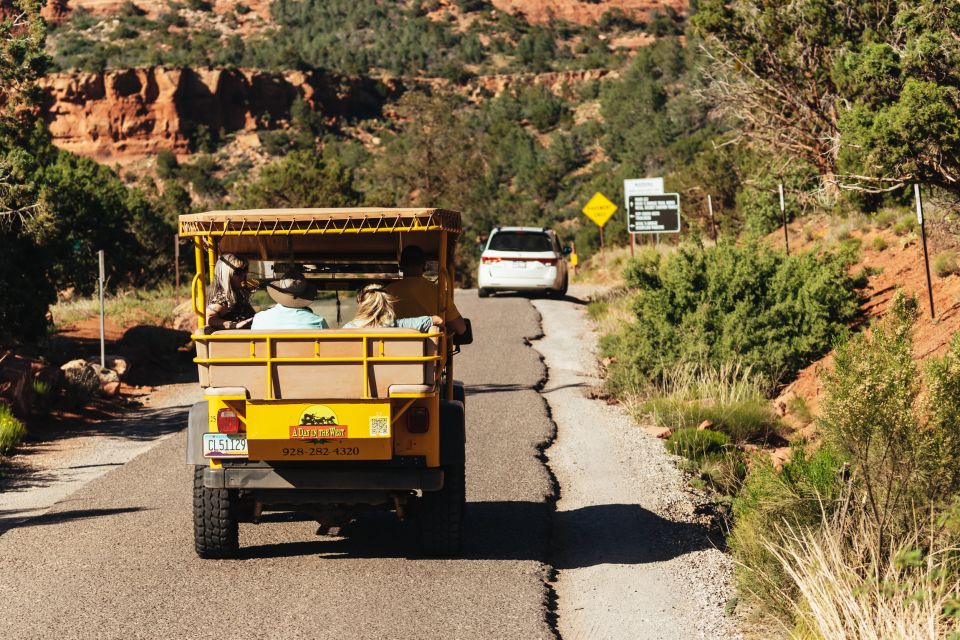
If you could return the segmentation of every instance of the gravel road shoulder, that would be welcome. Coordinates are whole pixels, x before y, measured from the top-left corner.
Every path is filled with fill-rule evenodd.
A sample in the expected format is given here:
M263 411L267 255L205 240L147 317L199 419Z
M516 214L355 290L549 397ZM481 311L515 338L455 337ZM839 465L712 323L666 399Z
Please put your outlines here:
M557 427L557 438L545 454L560 487L554 524L552 565L559 571L556 579L558 631L565 640L581 638L643 639L738 638L735 621L724 613L724 605L732 596L732 560L715 546L696 516L696 500L687 489L686 480L661 442L640 430L622 408L589 398L585 391L600 384L595 357L596 334L592 331L584 306L570 303L590 291L573 287L567 300L538 300L533 303L541 315L544 337L533 344L548 368L548 380L542 391Z

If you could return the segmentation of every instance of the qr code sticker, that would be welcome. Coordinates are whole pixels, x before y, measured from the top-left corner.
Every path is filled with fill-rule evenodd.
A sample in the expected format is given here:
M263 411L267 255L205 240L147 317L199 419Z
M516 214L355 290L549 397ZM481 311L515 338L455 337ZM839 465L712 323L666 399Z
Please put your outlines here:
M390 420L389 416L371 416L369 419L369 423L370 437L389 437L390 433Z

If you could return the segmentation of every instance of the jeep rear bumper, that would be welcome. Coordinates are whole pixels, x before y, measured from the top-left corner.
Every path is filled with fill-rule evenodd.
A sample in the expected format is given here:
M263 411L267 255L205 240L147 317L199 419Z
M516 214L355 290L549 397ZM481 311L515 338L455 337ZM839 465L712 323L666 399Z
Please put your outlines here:
M329 470L299 469L281 469L266 467L223 467L219 468L206 468L203 475L204 487L216 489L270 490L304 490L311 491L322 490L437 491L443 487L443 469Z

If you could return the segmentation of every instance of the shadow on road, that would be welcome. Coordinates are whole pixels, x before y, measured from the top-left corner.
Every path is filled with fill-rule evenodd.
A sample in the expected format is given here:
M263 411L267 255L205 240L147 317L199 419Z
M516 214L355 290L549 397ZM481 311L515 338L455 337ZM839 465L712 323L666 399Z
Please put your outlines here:
M52 512L37 516L31 516L32 510L20 510L16 509L0 511L0 536L10 529L17 528L52 525L80 520L112 516L118 514L138 512L148 510L141 507L125 507L121 508L95 509L81 509Z
M91 436L101 436L137 442L148 442L186 428L189 407L184 406L143 411L133 414L96 423L73 423L60 429L40 429L29 438L29 447L20 448L16 461L0 463L0 492L24 491L31 488L44 487L60 481L72 471L93 467L118 466L123 464L109 462L90 465L67 466L41 470L33 468L30 463L31 454L70 447L69 440Z
M538 391L545 394L554 392L561 389L570 388L578 388L587 387L588 385L582 382L572 384L553 386L544 389L540 389L538 385L513 384L500 384L496 383L482 384L472 384L465 387L465 394L468 396L492 393L503 393L519 391Z
M552 514L546 503L490 501L468 503L462 560L527 560L547 562L558 569L569 569L608 564L639 564L664 561L695 551L714 547L706 529L698 525L667 520L637 505L615 504L594 506ZM366 558L415 557L416 537L412 523L402 523L390 514L377 513L362 517L341 532L343 537L289 543L241 547L241 558L289 557L319 555L329 558ZM545 550L552 546L555 551L547 558ZM551 518L554 522L553 541L550 528Z
M546 295L539 292L499 292L491 294L491 298L524 298L532 300L537 299L542 299L569 302L578 305L587 305L590 301L586 300L567 294L563 296Z

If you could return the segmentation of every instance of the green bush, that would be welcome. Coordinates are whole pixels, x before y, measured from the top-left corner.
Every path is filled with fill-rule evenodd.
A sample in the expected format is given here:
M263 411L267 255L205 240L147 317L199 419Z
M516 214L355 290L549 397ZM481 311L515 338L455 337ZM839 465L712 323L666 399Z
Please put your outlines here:
M883 237L878 235L873 238L872 243L872 247L877 251L883 251L887 249L888 245L887 241Z
M0 455L5 455L12 451L23 439L26 434L26 429L22 422L16 418L8 405L0 403Z
M734 523L728 541L736 563L735 576L741 597L762 611L772 613L781 619L790 620L794 615L793 600L797 595L795 586L778 561L769 551L767 543L781 541L784 526L816 526L832 508L842 488L840 472L843 467L843 458L825 446L810 455L798 444L779 472L766 457L758 456L733 502Z
M896 222L892 228L893 232L898 236L903 236L913 231L917 225L915 214L908 214L903 216Z
M889 315L873 329L870 335L859 334L836 349L833 370L824 375L824 398L818 423L825 440L836 450L850 460L852 478L858 491L862 494L866 512L884 535L893 536L912 529L917 511L946 510L960 490L960 364L960 338L955 338L948 354L931 362L922 377L913 358L912 328L917 312L916 300L897 293ZM928 390L922 398L920 392L925 386Z
M33 398L32 411L37 414L42 416L47 414L53 406L54 396L54 387L49 383L35 379L32 382Z
M612 393L627 393L661 379L665 371L679 362L703 362L714 365L741 363L773 383L782 383L794 377L799 369L825 354L858 312L858 298L844 259L837 254L796 253L788 257L757 242L738 245L726 243L704 249L688 246L660 259L658 266L629 267L631 281L638 285L631 307L636 319L617 333L601 338L601 353L615 358L606 384Z
M932 267L937 276L942 278L960 273L960 267L958 263L957 253L953 251L944 251L934 255Z
M730 445L730 438L725 434L710 430L699 430L695 428L687 428L674 431L666 441L666 448L672 453L693 460L700 460L712 454L718 453Z

